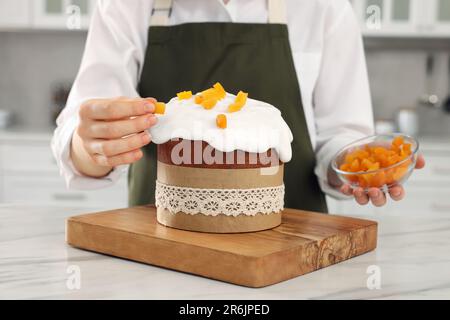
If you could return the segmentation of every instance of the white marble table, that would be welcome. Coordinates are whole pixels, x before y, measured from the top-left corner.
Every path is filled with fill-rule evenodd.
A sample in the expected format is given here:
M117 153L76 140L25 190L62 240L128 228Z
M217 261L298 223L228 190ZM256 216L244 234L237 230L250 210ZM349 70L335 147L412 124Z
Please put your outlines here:
M379 222L379 240L377 250L350 260L285 282L261 289L252 289L107 256L75 249L65 244L64 221L66 217L81 213L81 209L69 208L9 206L0 206L0 299L281 299L398 299L403 298L450 299L450 212L431 215L426 214L410 216L406 213L393 216L388 213L367 217ZM369 290L367 286L367 268L372 265L379 267L380 272L381 288ZM66 283L69 276L66 269L70 266L79 266L81 289L69 290Z

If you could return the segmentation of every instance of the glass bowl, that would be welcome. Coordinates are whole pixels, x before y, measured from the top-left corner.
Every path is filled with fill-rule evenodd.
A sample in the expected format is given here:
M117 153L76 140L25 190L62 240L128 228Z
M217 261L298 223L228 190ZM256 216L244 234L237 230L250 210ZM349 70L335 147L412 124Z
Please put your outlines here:
M337 152L331 164L332 168L336 173L341 181L345 184L350 184L352 188L361 187L366 191L370 188L387 189L395 185L401 185L407 181L415 167L419 145L418 141L414 138L407 135L393 133L395 134L388 134L369 136L355 141L347 145ZM391 149L391 144L395 137L402 137L404 144L410 144L410 155L403 155L404 158L395 164L381 166L381 168L369 170L370 169L353 171L342 170L342 165L355 157L355 151L360 150L361 153L368 148L382 147L386 149ZM385 157L381 160L385 161Z

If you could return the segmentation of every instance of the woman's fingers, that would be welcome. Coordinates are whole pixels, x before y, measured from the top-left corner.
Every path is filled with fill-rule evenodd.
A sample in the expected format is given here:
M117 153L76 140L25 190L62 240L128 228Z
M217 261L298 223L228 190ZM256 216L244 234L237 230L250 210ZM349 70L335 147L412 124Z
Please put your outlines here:
M362 188L358 188L352 189L350 185L346 184L345 184L341 186L340 191L344 194L350 196L354 196L354 197L358 204L362 205L366 205L369 201L369 197L368 196Z
M389 193L391 198L396 201L399 201L403 199L405 195L405 192L403 187L399 185L395 185L397 186L394 186L389 189Z
M362 205L366 205L369 201L369 198L362 188L358 187L358 188L353 189L353 195L358 204Z
M352 190L350 185L349 184L345 184L341 186L340 191L344 194L348 196L352 196L353 194L353 190Z
M96 164L100 165L101 166L106 166L115 167L121 165L134 163L135 162L142 158L143 154L144 153L140 150L135 150L128 152L111 157L107 157L103 155L97 154L92 156L92 157Z
M86 143L85 142L85 147L88 152L92 155L98 154L110 157L131 151L139 149L150 143L151 138L148 132L142 132L142 133L115 140L107 140L95 139Z
M385 193L381 190L377 188L371 188L366 192L361 188L356 188L352 190L349 185L343 185L340 189L343 194L349 195L353 195L357 203L361 205L366 205L370 201L373 205L378 207L382 206L386 204L387 200ZM389 195L393 200L398 201L403 199L405 195L404 188L400 184L389 189Z
M109 172L102 167L112 168L119 165L130 164L137 161L143 157L142 147L150 143L151 139L146 130L158 122L154 113L156 100L152 98L145 98L131 99L122 97L113 99L95 99L87 101L80 106L79 115L80 121L73 139L81 148L73 148L76 152L79 165L87 175L96 176L103 176Z
M117 98L115 99L96 99L87 101L81 105L79 113L81 119L100 120L116 120L153 113L155 108L154 105L155 101L151 98L145 99L135 99Z
M370 188L368 191L368 195L373 205L377 206L378 207L382 206L386 204L386 197L384 192L377 188Z
M419 154L417 158L416 164L415 168L418 169L422 169L425 165L425 160L423 156L424 155Z
M148 129L152 126L156 124L157 120L156 116L152 114L137 117L132 119L112 121L97 121L84 123L84 122L80 124L79 130L81 136L92 138L103 139L116 139L133 134L137 133L142 132Z

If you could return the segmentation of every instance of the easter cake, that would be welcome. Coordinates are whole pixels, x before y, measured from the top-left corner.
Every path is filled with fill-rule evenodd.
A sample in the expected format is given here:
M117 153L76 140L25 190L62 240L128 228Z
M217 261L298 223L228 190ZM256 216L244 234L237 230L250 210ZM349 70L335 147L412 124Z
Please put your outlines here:
M211 88L195 94L189 91L180 92L166 104L158 103L155 107L159 122L149 130L153 141L157 146L157 176L155 196L158 222L167 226L187 230L220 233L248 232L273 228L281 224L281 213L284 203L284 191L283 174L284 164L291 159L291 152L292 133L283 119L279 110L270 104L249 98L247 93L241 91L235 95L225 91L221 84L217 83Z

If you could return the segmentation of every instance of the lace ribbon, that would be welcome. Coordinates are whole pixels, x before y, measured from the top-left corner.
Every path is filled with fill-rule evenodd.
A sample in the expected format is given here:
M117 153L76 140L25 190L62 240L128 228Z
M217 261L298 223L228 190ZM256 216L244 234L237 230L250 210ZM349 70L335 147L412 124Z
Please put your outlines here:
M181 212L193 215L200 213L206 215L216 216L220 214L224 214L228 216L233 216L244 215L253 216L259 213L266 214L276 213L282 210L284 205L284 185L273 187L245 189L211 189L180 187L169 185L156 181L156 189L155 194L156 206L167 210L172 213L176 213Z

